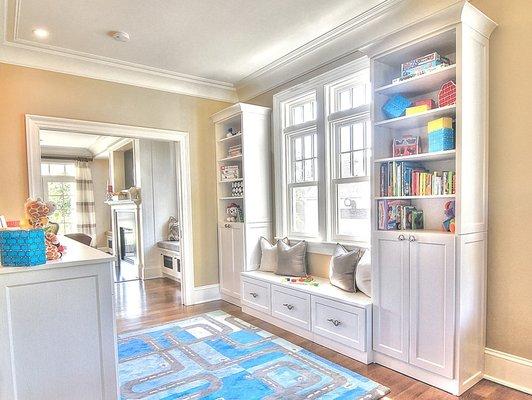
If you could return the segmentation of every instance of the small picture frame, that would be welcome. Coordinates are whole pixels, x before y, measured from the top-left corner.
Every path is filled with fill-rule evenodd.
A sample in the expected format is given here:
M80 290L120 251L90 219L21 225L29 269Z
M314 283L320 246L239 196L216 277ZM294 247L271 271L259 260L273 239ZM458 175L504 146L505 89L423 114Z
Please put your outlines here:
M393 157L400 157L419 154L419 136L405 136L401 138L394 138L392 148L393 153Z

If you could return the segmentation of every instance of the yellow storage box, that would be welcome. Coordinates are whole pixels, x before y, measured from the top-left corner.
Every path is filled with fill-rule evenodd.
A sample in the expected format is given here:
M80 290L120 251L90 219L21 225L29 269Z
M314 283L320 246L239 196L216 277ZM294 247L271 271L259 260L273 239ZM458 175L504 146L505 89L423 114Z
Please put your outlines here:
M409 115L413 115L421 113L426 111L430 109L429 108L427 104L425 104L421 105L412 107L408 107L405 112L407 116Z
M448 117L443 117L428 122L428 132L431 132L446 128L451 129L452 129L452 118Z

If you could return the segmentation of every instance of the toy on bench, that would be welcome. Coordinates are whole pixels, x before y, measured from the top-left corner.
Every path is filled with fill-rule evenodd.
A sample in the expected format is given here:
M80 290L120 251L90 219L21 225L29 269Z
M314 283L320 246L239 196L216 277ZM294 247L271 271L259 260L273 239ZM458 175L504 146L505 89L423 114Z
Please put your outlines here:
M304 277L287 277L283 278L283 282L287 282L293 284L299 284L304 285L315 286L315 287L319 286L319 283L315 281L314 277L308 275Z

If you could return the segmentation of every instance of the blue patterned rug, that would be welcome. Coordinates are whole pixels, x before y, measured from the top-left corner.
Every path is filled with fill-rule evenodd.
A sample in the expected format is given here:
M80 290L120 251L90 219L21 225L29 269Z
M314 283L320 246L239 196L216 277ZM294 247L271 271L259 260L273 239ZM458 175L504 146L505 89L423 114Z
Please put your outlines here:
M379 399L389 392L387 388L358 374L333 363L270 333L259 329L222 311L216 311L152 328L120 335L119 340L119 369L121 392L121 399L207 399L212 400L301 399Z

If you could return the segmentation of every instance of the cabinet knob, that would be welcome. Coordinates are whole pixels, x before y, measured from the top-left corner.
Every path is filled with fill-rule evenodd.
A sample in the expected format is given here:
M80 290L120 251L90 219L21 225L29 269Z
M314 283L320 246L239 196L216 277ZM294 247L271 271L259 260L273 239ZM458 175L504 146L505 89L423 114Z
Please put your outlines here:
M295 307L291 304L285 303L282 305L284 306L289 310L291 310Z
M416 240L415 236L411 235L409 237L409 241L411 242L415 242Z
M327 321L332 323L335 327L339 326L341 324L341 320L340 322L339 320L330 318L331 319L327 319Z
M257 298L258 296L258 294L253 292L248 293L254 298Z
M402 234L401 233L398 237L399 242L400 241L404 241L405 240L405 236Z

